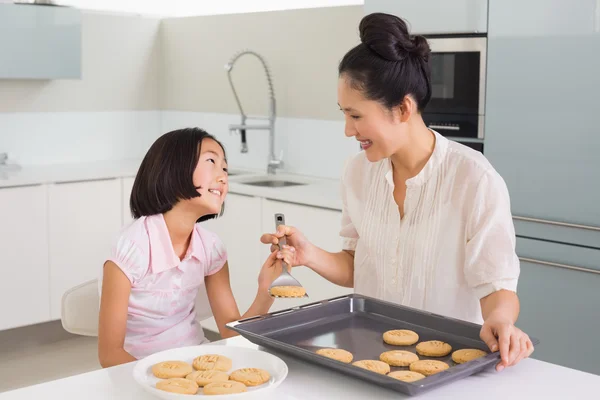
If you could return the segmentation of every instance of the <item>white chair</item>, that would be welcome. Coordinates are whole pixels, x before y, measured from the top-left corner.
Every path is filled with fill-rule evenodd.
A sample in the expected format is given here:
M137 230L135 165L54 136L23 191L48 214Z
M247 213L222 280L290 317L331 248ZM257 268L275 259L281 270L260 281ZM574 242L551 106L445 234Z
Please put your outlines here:
M61 320L63 328L69 333L86 336L98 336L98 326L100 299L99 292L98 280L94 279L74 287L66 291L62 297L61 308ZM196 306L197 313L196 320L200 322L212 317L205 287L203 284L197 295Z

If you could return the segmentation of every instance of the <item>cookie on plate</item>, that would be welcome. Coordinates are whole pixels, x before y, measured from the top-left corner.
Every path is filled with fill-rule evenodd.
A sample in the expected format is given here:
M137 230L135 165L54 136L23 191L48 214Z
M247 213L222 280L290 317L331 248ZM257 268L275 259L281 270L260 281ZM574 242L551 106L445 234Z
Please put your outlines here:
M199 388L198 384L194 381L182 378L169 378L171 379L162 380L156 383L156 388L160 390L173 393L182 394L193 395L197 393Z
M363 360L359 361L355 361L352 365L380 374L385 375L390 372L390 368L389 364L381 361L375 360Z
M151 370L154 375L158 378L162 379L179 378L183 378L187 375L194 371L193 370L192 366L185 362L181 361L165 361L153 365Z
M426 377L426 376L420 373L412 371L400 370L402 371L398 371L390 372L387 376L406 382L413 382L417 381Z
M414 344L418 342L419 338L418 334L416 332L409 330L392 330L386 331L383 335L383 339L385 343L392 345L403 346L409 346Z
M233 381L229 381L225 382L216 382L210 383L203 388L203 395L218 395L233 394L242 393L248 391L245 385L239 382Z
M229 375L223 371L213 370L197 370L186 376L186 379L194 381L198 384L198 386L202 387L210 383L217 382L223 382L229 380Z
M256 386L261 385L270 380L270 373L262 369L254 368L243 368L232 372L230 376L230 380L236 381L241 383L247 386Z
M429 357L442 357L447 355L451 353L452 347L447 343L441 341L433 340L419 343L416 347L416 351L421 355Z
M306 294L306 290L304 287L296 286L275 286L270 289L270 293L272 296L287 297L302 297Z
M449 368L449 365L441 361L435 360L420 360L410 364L410 371L417 372L426 376L429 376L443 371Z
M215 354L208 354L197 357L193 361L193 367L197 370L216 370L225 372L229 371L232 367L232 360L224 356L219 355Z
M416 354L409 351L399 350L394 350L385 352L380 355L380 360L392 366L403 367L409 366L411 363L419 360L419 358Z
M344 363L348 363L352 362L353 358L352 353L342 349L326 348L316 350L316 354L336 360Z
M455 363L460 364L468 362L480 357L487 355L487 352L477 349L462 349L455 351L452 355L452 359Z

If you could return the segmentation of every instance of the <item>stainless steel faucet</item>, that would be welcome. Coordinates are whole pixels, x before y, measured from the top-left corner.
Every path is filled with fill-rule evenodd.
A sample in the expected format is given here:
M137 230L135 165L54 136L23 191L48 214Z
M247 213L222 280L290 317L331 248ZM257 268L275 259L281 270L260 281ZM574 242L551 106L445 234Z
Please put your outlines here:
M246 130L269 130L269 157L267 169L267 174L275 174L278 168L282 168L284 164L282 159L283 151L278 159L275 154L275 146L274 127L276 112L276 105L274 91L270 72L264 58L256 52L249 50L242 50L234 55L231 59L225 66L228 76L229 82L239 109L241 114L241 123L228 126L231 132L237 132L241 134L241 153L248 153L248 148L246 140ZM264 119L268 120L268 124L256 125L248 125L246 121L248 117L244 112L234 87L231 76L231 72L234 64L241 56L247 54L251 54L258 58L261 62L264 68L267 80L269 92L269 116L266 118L259 118L255 117L252 119Z

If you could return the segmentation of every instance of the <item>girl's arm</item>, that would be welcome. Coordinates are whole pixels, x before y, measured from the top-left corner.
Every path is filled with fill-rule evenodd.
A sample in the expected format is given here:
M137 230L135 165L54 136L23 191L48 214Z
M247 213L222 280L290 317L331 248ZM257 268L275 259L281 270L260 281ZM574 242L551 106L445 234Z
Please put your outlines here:
M129 297L131 289L131 285L129 280L116 264L108 260L104 266L99 322L98 351L98 355L101 366L105 368L137 360L124 350L124 343L125 337Z
M277 251L271 253L262 267L258 279L258 291L254 301L244 315L240 315L230 284L228 262L216 273L205 277L205 283L209 302L222 339L238 335L237 332L227 329L225 325L230 322L238 320L268 313L270 308L275 300L268 294L268 289L273 280L281 273L281 263L277 258ZM291 265L294 257L293 253L289 250L283 250L282 254L286 262Z

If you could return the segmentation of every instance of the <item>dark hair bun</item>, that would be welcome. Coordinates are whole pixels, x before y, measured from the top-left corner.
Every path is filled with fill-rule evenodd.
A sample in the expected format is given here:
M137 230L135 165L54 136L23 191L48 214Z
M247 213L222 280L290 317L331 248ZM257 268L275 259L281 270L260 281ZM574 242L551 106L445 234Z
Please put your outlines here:
M360 22L359 29L361 42L378 55L383 58L390 61L399 61L411 56L416 56L428 61L430 53L430 49L427 40L422 36L417 35L413 37L409 34L406 22L397 16L381 13L374 13L364 17Z

